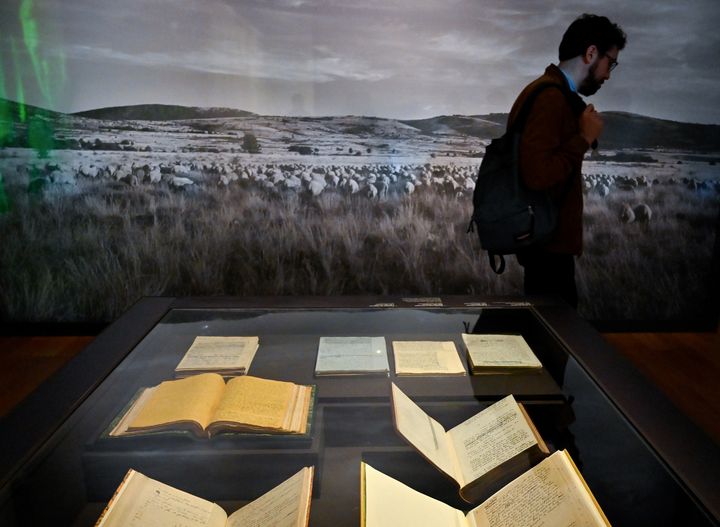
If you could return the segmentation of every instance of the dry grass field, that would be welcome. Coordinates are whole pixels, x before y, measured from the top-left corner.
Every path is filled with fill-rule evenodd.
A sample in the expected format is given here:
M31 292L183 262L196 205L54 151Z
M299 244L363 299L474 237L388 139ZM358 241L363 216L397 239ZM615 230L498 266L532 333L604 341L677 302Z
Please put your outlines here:
M27 192L28 175L6 176L4 187L12 208L1 216L0 299L3 319L31 321L106 321L114 319L142 295L334 295L367 293L390 294L520 294L522 273L513 260L502 277L493 274L474 234L465 234L471 207L471 193L448 192L439 186L423 185L410 195L393 195L380 200L331 188L314 197L310 192L274 191L245 179L230 185L206 184L180 190L164 183L130 185L125 182L93 178L78 179L70 192L50 186L37 193ZM586 196L586 252L577 262L582 315L592 319L669 319L691 315L706 292L718 206L717 192L698 192L678 183L618 191L604 197L591 190ZM624 224L618 219L624 203L649 203L654 214L650 222Z
M203 294L333 295L368 293L416 293L509 292L519 284L519 276L490 277L484 261L477 257L476 240L466 234L468 205L430 192L420 192L410 197L382 202L330 192L320 196L270 195L258 189L212 187L192 195L168 189L145 189L140 187L108 188L108 184L97 182L81 193L34 196L8 186L14 210L0 218L4 237L0 266L14 271L1 276L2 303L8 317L21 320L112 320L140 296Z
M612 320L682 319L689 320L702 318L709 299L712 270L712 257L720 208L720 201L716 192L701 192L679 184L654 186L612 193L604 198L592 193L585 197L585 253L578 261L577 281L582 304L580 311L586 318ZM654 212L650 221L625 224L619 219L624 203L647 203Z

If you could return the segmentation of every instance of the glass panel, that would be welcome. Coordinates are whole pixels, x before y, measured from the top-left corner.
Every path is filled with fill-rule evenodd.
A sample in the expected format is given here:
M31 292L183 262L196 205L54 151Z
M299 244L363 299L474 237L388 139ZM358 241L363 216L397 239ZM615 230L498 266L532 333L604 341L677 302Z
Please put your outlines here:
M406 444L394 430L389 400L391 380L447 429L453 427L510 392L525 405L543 437L553 448L569 450L613 525L712 525L688 494L530 308L390 309L297 309L172 309L81 405L3 492L0 519L2 525L93 525L129 467L222 506L230 513L308 465L316 465L310 525L339 526L359 524L359 466L361 459L418 490L465 511L472 508L459 498L457 486ZM248 374L318 387L310 435L298 437L227 434L208 440L182 433L114 439L105 437L108 428L139 389L172 378L174 368L197 335L258 335L261 343ZM471 375L460 377L395 377L391 343L395 340L452 340L464 359L461 332L522 334L543 364L542 372L507 375ZM319 336L386 336L391 372L389 377L374 375L315 377L314 370Z

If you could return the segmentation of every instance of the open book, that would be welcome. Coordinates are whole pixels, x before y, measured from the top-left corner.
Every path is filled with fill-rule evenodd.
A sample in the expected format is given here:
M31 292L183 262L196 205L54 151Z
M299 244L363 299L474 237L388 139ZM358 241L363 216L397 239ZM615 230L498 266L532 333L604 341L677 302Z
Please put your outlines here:
M306 467L265 494L228 516L220 506L147 477L131 468L96 524L96 527L152 527L156 526L211 527L226 527L261 526L303 527L308 525L314 467Z
M397 375L466 375L466 371L459 356L454 342L450 341L392 341L395 363L395 371Z
M520 525L531 525L539 527L606 527L610 524L566 450L556 452L512 481L467 514L448 505L425 495L384 474L365 463L361 463L361 527L395 527L399 525L411 525L415 527L455 526L462 527L516 527Z
M259 338L255 336L235 336L231 337L213 336L197 336L191 346L175 369L176 377L185 377L199 373L212 372L228 377L246 374L254 357L259 345Z
M248 376L235 377L225 384L222 376L212 373L206 373L178 380L166 381L155 387L144 389L109 435L114 436L134 435L165 430L189 430L201 437L227 431L297 434L306 434L308 418L313 397L312 387Z
M521 335L485 334L461 334L466 348L471 369L473 374L492 373L509 373L532 370L540 370L542 365L525 340Z
M446 432L442 425L429 416L392 382L392 406L395 427L399 434L418 450L423 456L458 483L461 497L469 503L475 503L483 496L503 485L548 455L549 451L523 407L517 403L512 395L508 396Z

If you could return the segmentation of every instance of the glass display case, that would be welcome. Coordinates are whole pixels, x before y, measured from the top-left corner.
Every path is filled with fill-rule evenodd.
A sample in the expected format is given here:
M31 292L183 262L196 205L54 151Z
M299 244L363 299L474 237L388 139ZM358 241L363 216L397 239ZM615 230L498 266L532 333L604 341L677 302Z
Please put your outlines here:
M447 429L453 427L509 393L522 403L550 448L568 450L613 526L717 525L720 514L718 446L690 422L569 307L542 298L529 301L470 297L417 298L357 297L304 298L144 298L105 331L71 363L1 422L0 432L3 448L0 454L0 525L93 525L129 468L215 503L232 512L307 466L315 466L310 526L358 526L360 519L360 464L361 460L423 493L467 512L473 507L460 499L457 485L426 460L394 431L389 387L392 381ZM185 433L109 438L107 430L138 390L172 378L174 369L196 336L258 335L260 344L248 374L317 387L309 434L297 436L228 433L204 440ZM544 366L539 372L487 375L398 377L394 372L392 342L399 340L452 340L465 361L461 333L502 333L522 335ZM390 375L317 376L313 374L320 336L383 336L387 341Z

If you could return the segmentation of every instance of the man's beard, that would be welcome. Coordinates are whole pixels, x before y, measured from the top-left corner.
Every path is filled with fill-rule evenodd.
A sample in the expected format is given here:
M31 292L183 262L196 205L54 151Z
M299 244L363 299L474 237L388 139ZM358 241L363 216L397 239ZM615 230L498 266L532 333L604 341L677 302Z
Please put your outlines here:
M579 93L585 96L589 96L595 94L599 90L603 83L603 81L596 78L595 73L597 69L599 61L591 66L586 77L581 83L578 89Z

